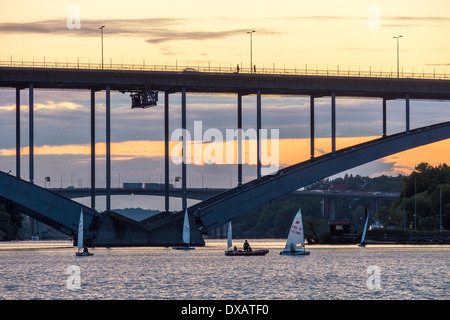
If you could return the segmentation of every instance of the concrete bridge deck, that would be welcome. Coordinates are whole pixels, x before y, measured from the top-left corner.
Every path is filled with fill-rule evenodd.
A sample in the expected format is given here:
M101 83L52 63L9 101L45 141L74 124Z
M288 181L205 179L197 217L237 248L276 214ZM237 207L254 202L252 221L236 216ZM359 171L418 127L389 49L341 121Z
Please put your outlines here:
M27 88L31 82L35 88L78 89L89 89L104 90L107 85L112 90L117 90L123 92L148 89L172 92L180 92L182 87L188 92L217 93L232 93L253 94L260 90L261 94L287 95L330 96L333 91L336 96L385 98L390 99L403 99L407 93L411 99L427 99L450 100L450 80L394 78L300 75L259 74L237 73L189 72L155 71L101 70L79 69L0 67L0 87L10 87Z

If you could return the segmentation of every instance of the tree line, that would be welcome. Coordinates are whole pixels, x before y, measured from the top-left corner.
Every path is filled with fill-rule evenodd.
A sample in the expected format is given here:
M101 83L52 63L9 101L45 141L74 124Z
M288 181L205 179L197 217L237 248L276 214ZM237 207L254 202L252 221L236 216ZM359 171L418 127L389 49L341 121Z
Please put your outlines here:
M392 228L425 231L437 230L441 227L446 230L450 230L450 168L445 164L441 164L433 167L427 163L420 163L409 176L404 177L402 191L399 199L393 202L390 207L382 207L377 213L376 218L386 227Z

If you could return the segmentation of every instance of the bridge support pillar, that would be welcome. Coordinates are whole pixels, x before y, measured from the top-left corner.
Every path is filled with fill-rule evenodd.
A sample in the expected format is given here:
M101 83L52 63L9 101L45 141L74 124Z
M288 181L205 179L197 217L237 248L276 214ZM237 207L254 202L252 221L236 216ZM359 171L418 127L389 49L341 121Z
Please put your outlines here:
M238 165L238 186L242 186L242 94L238 92L237 111L237 118L238 138L238 146L237 150L238 156L237 155Z
M34 87L32 83L30 83L29 86L29 179L31 183L34 183Z
M334 154L336 151L336 101L335 92L332 92L331 101L331 118L332 130L331 134L332 142L332 153Z
M314 97L312 96L310 96L310 149L311 159L315 158L314 157L315 151L315 131L314 106Z
M410 128L410 99L409 94L406 94L405 101L406 99L406 107L405 105L406 113L406 132L408 132L409 134Z
M334 220L336 219L335 212L336 203L336 199L332 198L323 198L323 202L324 218L330 220Z
M182 207L184 211L187 207L187 203L186 184L186 150L186 90L183 86L182 91L182 106L181 110L182 114L182 128L183 132L182 151Z
M387 133L387 99L385 98L383 98L382 111L382 128L383 132L382 136L385 137L386 137Z
M261 128L261 90L258 90L257 93L257 179L260 180L261 178L261 138L260 134Z
M90 118L91 124L90 122L91 136L91 209L95 209L96 192L95 190L96 186L95 181L96 176L95 171L95 157L96 153L95 148L95 90L91 88L91 101Z
M169 92L165 90L164 111L164 129L165 149L165 211L169 211Z
M109 211L111 210L111 145L111 130L110 126L111 122L110 115L111 111L110 102L110 87L109 84L106 88L106 210Z
M20 128L20 88L16 88L16 177L20 179Z

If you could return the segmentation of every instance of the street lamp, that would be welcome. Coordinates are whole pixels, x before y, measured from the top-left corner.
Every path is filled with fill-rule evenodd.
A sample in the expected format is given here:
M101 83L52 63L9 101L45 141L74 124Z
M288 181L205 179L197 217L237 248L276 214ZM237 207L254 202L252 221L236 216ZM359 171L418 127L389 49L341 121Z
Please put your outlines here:
M251 73L253 73L253 69L252 56L252 34L257 31L251 30L253 31L248 31L247 34L250 34L250 62L251 66L250 67Z
M392 38L397 39L397 78L399 78L399 38L403 37L401 36L403 35L400 35L396 37L395 36Z
M103 68L103 30L105 26L102 26L98 28L101 30L101 47L102 63L102 70Z

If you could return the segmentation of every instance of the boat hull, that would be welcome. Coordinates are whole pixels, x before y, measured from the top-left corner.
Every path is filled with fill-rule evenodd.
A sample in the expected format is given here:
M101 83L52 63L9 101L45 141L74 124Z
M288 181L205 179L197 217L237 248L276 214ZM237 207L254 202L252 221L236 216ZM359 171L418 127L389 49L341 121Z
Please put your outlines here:
M225 255L228 256L262 256L268 253L270 251L266 249L259 249L261 250L245 251L237 251L233 250L225 251Z
M76 254L75 252L76 256L91 256L95 255L93 253L81 252L76 252Z
M309 255L310 253L309 251L299 250L284 250L280 252L280 255Z
M178 250L187 250L185 251L189 250L193 250L196 248L194 247L186 247L180 246L178 247L174 247L171 249Z

